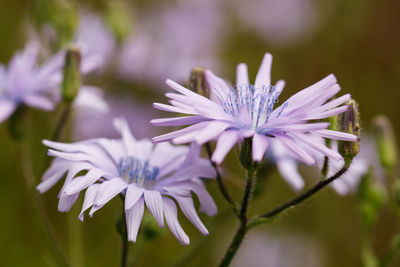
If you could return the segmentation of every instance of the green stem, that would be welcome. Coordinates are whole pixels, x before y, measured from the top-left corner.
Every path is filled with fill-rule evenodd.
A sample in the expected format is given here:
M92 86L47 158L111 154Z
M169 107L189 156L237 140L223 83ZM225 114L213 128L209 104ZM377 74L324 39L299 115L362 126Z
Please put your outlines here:
M390 246L387 251L383 256L380 261L379 267L385 267L390 266L391 262L392 263L396 256L400 251L400 234L398 234L394 236L390 245Z
M30 198L33 201L30 202L33 208L39 225L52 254L56 260L59 266L69 266L65 257L58 243L48 218L43 204L39 196L36 191L35 186L35 179L33 176L33 171L29 163L29 158L25 150L22 147L22 143L18 148L19 161L21 165L23 176Z
M247 228L245 224L241 223L239 228L236 233L227 251L219 265L219 267L225 267L229 266L232 260L240 246L246 234L247 230Z
M52 135L52 140L54 141L58 141L61 137L63 131L68 121L71 111L71 104L65 104L64 108L58 120L54 131Z
M224 267L229 266L233 258L237 252L247 232L247 225L248 221L247 216L247 211L250 197L253 190L254 184L254 168L253 166L247 169L247 175L245 191L243 197L242 203L239 215L240 224L238 229L233 239L222 260L219 265L219 267Z
M270 218L275 216L287 209L296 205L302 202L310 197L335 180L345 173L350 165L345 165L342 169L337 172L336 174L329 178L321 181L311 188L302 194L292 200L291 200L276 208L258 217L261 218Z
M121 249L122 247L121 254L121 262L120 266L122 267L126 267L127 266L128 258L128 252L129 244L127 236L127 231L126 216L124 206L124 202L125 198L121 195L120 195L122 202L122 212L121 217L118 223L117 224L117 230L121 237Z

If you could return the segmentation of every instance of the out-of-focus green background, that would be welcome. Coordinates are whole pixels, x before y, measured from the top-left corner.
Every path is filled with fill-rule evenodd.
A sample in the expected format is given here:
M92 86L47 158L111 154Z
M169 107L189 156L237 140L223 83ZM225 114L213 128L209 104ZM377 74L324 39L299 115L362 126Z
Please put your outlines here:
M398 136L400 128L399 112L400 52L400 2L393 0L379 1L365 0L293 0L241 1L207 1L202 5L192 0L170 16L172 28L166 28L161 14L182 3L171 1L128 1L132 35L147 31L146 23L152 24L151 29L162 28L149 35L160 42L143 61L131 61L132 67L139 68L149 61L142 73L150 73L147 80L116 76L112 65L105 74L90 75L85 81L103 88L110 97L122 96L132 102L132 111L139 120L142 114L136 104L148 109L153 101L166 101L162 95L168 88L161 82L170 75L179 77L183 74L174 70L180 60L180 53L168 58L168 49L162 49L179 39L182 47L204 43L204 52L200 46L198 54L188 65L187 74L206 57L212 54L217 73L233 81L236 63L248 62L250 76L254 77L264 53L268 51L274 55L273 80L284 79L286 84L282 99L332 73L336 75L344 93L350 92L360 105L363 130L368 131L373 115L386 114L391 120ZM331 189L326 189L296 209L289 212L273 222L262 226L249 235L234 262L237 266L259 266L360 266L360 240L361 232L356 196L340 196ZM56 266L38 227L17 159L17 144L9 137L7 121L0 125L1 152L0 157L0 227L0 266ZM120 246L119 236L115 230L115 223L120 215L121 205L118 197L82 224L77 219L82 198L67 215L56 211L59 185L42 196L49 218L63 250L74 266L119 266ZM191 239L191 245L183 248L165 228L152 238L139 237L138 242L130 245L130 252L137 266L171 266L186 257L193 257L181 266L215 266L227 247L238 224L212 182L209 186L219 208L219 214L213 218L202 217L210 232L208 237L201 236L185 218L179 218ZM14 52L23 48L37 25L36 14L52 1L1 0L0 13L0 62L7 64ZM48 113L32 110L27 131L37 182L45 159L45 150L40 141L44 138L49 138L59 111ZM274 170L272 176L264 183L260 184L259 193L254 197L251 212L262 212L296 195ZM391 236L399 230L400 223L385 207L372 234L374 250L380 255L386 248ZM236 154L232 153L224 165L229 170L225 174L231 189L239 195L243 180L240 175L233 175ZM73 2L76 7L106 16L111 1L91 1ZM141 136L161 133L167 129L148 129L147 118L139 123L132 123L133 132ZM317 181L317 175L308 168L300 168L309 186ZM154 62L167 61L163 68L164 73L152 78ZM203 16L184 16L187 9L196 14L196 8L202 9ZM258 262L258 254L271 259L270 265ZM214 27L214 19L219 25L214 34L204 33ZM74 141L72 122L69 136L63 141ZM185 27L184 36L177 36L180 27ZM101 116L94 121L99 124L106 123ZM117 110L115 114L132 115ZM211 48L206 44L217 41ZM154 111L154 116L165 115ZM93 134L101 135L101 130Z

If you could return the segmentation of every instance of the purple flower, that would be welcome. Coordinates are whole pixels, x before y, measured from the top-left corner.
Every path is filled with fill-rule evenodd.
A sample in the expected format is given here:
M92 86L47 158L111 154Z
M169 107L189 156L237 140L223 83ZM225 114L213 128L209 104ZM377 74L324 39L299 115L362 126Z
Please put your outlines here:
M370 167L372 167L374 174L377 178L378 182L382 176L382 167L379 165L374 145L371 139L364 135L360 145L360 151L354 158L348 170L331 184L333 188L338 194L343 195L349 194L356 191L361 178L366 175ZM275 163L280 174L285 181L295 190L301 190L304 186L304 181L298 169L300 163L294 154L279 142L271 141L270 150L267 159ZM345 164L344 159L337 160L328 160L328 177L332 176L340 170ZM315 160L317 168L315 170L319 172L322 168L324 163L324 155L314 151L308 150ZM323 144L324 142L323 138L315 137L314 140L315 143ZM332 142L332 150L337 151L337 142ZM307 149L307 147L303 147L303 149Z
M67 144L43 140L44 144L50 147L49 155L56 157L49 169L45 172L42 183L36 188L42 193L48 190L66 174L65 182L59 196L59 211L64 212L68 211L76 201L81 191L86 190L84 203L78 219L83 220L84 212L91 207L90 216L118 194L125 195L125 209L128 234L128 239L135 242L144 211L144 205L146 205L161 228L164 224L164 217L171 231L180 242L185 245L189 244L189 239L178 222L175 200L179 205L184 214L203 235L209 233L197 215L192 198L192 192L196 194L199 200L201 208L207 215L214 215L218 210L199 177L210 178L216 177L215 171L206 159L200 158L200 148L194 144L190 147L176 146L166 143L154 145L149 139L137 140L133 137L125 120L117 119L114 124L123 138L115 139L97 138L75 143Z
M80 16L80 23L75 38L76 42L79 46L84 57L87 59L89 58L94 61L98 61L98 65L102 65L97 69L103 70L106 65L112 58L116 44L115 39L110 31L109 31L99 15L86 12L82 12Z
M188 70L194 66L200 66L214 69L220 67L218 60L218 50L222 43L225 22L226 18L223 7L218 1L206 0L202 1L190 0L178 0L172 4L168 3L164 7L136 13L136 29L121 49L119 71L122 77L132 79L151 84L158 84L163 81L167 75L179 80L187 78ZM172 68L170 62L174 62Z
M62 66L60 63L60 56L57 56L46 62L40 66L36 65L39 49L39 43L29 42L24 51L17 53L11 60L7 68L0 64L0 122L6 120L15 110L19 104L24 104L36 108L46 110L52 110L55 104L48 98L49 89L54 88L62 79L60 70Z
M174 145L193 141L200 145L217 138L217 145L212 157L213 161L220 164L234 145L240 142L245 138L252 138L252 159L257 162L262 160L272 140L277 140L290 151L301 161L309 165L315 164L315 159L301 146L305 146L335 160L341 159L340 154L324 145L313 142L312 137L316 135L327 138L340 140L353 141L357 140L356 136L346 133L328 130L329 123L317 121L346 111L347 106L341 105L352 97L348 94L331 101L328 100L341 91L334 75L330 75L318 82L295 94L278 107L273 109L284 86L284 81L280 80L272 86L270 75L272 60L272 56L266 53L253 85L249 83L247 67L244 63L237 65L237 84L233 90L220 78L216 76L210 71L206 71L206 76L211 90L210 98L203 97L170 80L166 81L168 85L179 93L166 93L170 100L171 105L154 103L154 107L164 111L188 114L189 116L174 118L155 119L151 121L153 125L166 126L177 126L190 125L189 127L153 138L155 142L173 141Z
M36 42L29 42L24 50L16 54L11 60L7 68L0 64L0 122L6 120L15 110L21 104L48 111L54 109L54 104L60 100L60 89L58 88L62 80L62 73L65 55L65 51L61 51L43 64L38 67L37 60L39 52L39 44ZM105 102L101 98L97 97L98 93L93 93L98 89L82 86L82 93L84 93L79 103L83 104L95 101L104 106ZM91 57L83 57L81 68L81 73L86 73L98 67L100 63L97 58Z

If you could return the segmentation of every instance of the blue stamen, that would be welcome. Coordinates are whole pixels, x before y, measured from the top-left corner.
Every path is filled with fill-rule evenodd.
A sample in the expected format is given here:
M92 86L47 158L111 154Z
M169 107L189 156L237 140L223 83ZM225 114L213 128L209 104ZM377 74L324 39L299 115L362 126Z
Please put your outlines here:
M157 176L159 172L159 168L154 166L150 165L148 161L143 161L134 157L127 157L119 159L118 168L118 172L120 177L124 179L129 183L135 183L141 187L149 188L153 186L156 180Z

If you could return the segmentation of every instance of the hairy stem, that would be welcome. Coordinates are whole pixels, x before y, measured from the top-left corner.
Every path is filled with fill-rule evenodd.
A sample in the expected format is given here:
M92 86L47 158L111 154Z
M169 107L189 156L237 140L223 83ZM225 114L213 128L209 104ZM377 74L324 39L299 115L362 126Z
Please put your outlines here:
M246 185L241 206L239 216L240 224L238 229L233 239L222 260L218 266L223 267L229 266L233 258L237 252L247 232L247 225L248 221L247 216L247 211L250 197L253 190L254 184L254 175L255 171L253 166L247 170L247 174Z
M270 218L275 216L287 209L296 205L302 202L310 197L335 180L345 173L349 167L350 166L346 165L334 175L331 177L321 181L311 188L302 194L292 200L291 200L276 208L275 208L268 212L258 217L261 218Z

